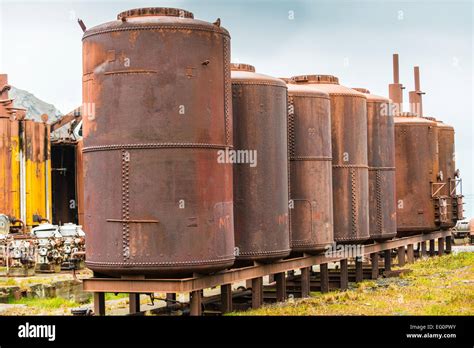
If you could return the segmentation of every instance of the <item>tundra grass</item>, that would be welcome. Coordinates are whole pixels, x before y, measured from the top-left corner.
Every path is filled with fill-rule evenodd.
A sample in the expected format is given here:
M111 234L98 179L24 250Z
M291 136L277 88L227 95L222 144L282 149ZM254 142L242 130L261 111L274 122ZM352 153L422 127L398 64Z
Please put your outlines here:
M474 315L474 253L461 253L419 260L402 268L412 270L396 278L380 278L376 280L366 280L357 284L351 283L351 289L346 291L337 291L323 294L319 293L311 293L311 297L307 299L295 299L273 305L266 305L258 309L241 312L230 313L230 315L296 315L300 316L319 315Z

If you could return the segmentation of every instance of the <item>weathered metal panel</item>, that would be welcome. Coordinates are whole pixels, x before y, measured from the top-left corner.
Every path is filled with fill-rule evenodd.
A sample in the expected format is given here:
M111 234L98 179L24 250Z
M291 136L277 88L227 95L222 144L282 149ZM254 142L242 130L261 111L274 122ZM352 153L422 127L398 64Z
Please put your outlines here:
M369 178L369 224L370 238L378 241L393 238L396 234L396 210L395 187L395 154L394 131L394 119L392 113L392 106L389 100L383 97L374 95L365 89L353 88L367 96L367 119L368 123L367 130L368 154Z
M289 106L288 110L289 126L290 185L291 243L292 250L296 252L316 253L321 251L334 242L333 219L332 168L330 99L328 94L318 89L318 85L309 85L288 83Z
M287 134L287 85L281 80L268 76L255 73L254 67L243 64L232 64L233 118L234 154L238 163L234 163L234 222L236 253L236 261L255 261L268 262L288 256L290 252L288 210L288 159Z
M367 153L367 99L364 94L340 85L337 77L326 75L307 75L294 77L294 82L298 84L311 84L330 95L331 102L332 157L334 229L334 241L341 243L355 243L369 240L369 199Z
M439 171L438 166L438 155L437 151L438 137L436 122L407 113L395 118L395 146L397 214L397 229L399 237L413 233L433 231L439 228L435 221L435 206L433 196L434 183L438 182L437 175Z
M192 14L181 10L152 8L128 11L119 15L119 20L100 25L85 32L83 39L84 205L84 221L88 235L87 264L93 271L114 275L131 274L174 275L215 271L231 266L234 260L232 164L218 162L219 152L232 146L232 112L230 69L230 36L220 25L219 21L213 24L193 19Z

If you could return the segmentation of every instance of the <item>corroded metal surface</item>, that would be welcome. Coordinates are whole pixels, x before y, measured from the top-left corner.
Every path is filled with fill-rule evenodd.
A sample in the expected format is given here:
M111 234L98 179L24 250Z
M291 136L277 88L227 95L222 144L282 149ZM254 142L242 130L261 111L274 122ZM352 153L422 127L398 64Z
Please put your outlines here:
M369 222L370 238L378 241L393 238L396 234L396 211L395 188L395 154L394 131L394 119L392 113L392 108L389 100L383 97L370 94L369 90L356 88L354 89L365 94L367 98L367 115L368 125L367 130L369 178Z
M232 164L218 162L218 151L232 146L232 112L230 70L230 36L218 21L214 24L179 16L180 11L164 10L135 10L120 16L121 20L109 22L86 31L83 38L84 164L84 222L88 233L87 264L94 271L111 275L138 274L173 276L189 274L193 272L211 272L226 268L234 263Z
M435 231L438 227L435 215L435 203L433 197L435 187L434 183L438 183L438 158L437 154L438 134L436 122L408 113L395 117L396 180L397 214L397 230L399 236L422 231Z
M288 110L289 126L290 185L291 210L291 247L293 251L310 253L322 251L328 245L334 242L333 221L332 173L331 130L330 102L329 95L313 85L288 83L289 106Z
M459 179L459 176L456 170L455 159L455 132L453 127L440 121L437 121L438 135L438 149L439 171L441 175L441 180L444 184L439 194L442 196L447 198L448 202L448 210L447 208L448 221L441 226L444 228L450 228L455 226L458 219L457 205L458 195L456 191L460 189L456 187Z
M315 86L329 95L331 108L333 195L334 227L334 241L342 243L362 242L369 239L369 200L367 150L367 99L364 94L340 85L336 77L327 75L308 75L293 77L294 83Z
M285 82L272 77L255 73L254 67L243 64L232 64L233 122L234 150L245 155L247 162L234 164L234 222L236 253L236 261L262 261L266 262L285 257L290 253L288 210L288 179L287 118L287 91Z

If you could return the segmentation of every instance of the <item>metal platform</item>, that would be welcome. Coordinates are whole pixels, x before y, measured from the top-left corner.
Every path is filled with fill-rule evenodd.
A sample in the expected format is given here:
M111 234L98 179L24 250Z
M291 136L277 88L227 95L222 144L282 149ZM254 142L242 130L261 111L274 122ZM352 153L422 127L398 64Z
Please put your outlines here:
M241 281L251 280L252 286L252 307L257 308L263 303L263 276L273 275L276 283L277 300L283 301L286 297L286 272L301 269L301 297L309 297L311 266L320 265L321 289L322 293L329 291L329 280L328 263L335 262L340 262L340 289L347 289L348 283L348 255L326 257L323 253L322 255L306 255L299 257L286 259L269 264L257 264L247 267L231 269L210 275L196 275L190 278L176 279L150 279L142 277L102 278L95 277L83 280L84 291L94 292L94 311L96 315L105 315L105 293L130 293L130 313L140 312L139 294L160 293L190 293L190 299L191 315L202 315L201 307L202 295L201 290L214 287L221 286L222 313L232 310L232 295L231 284ZM363 256L370 256L370 262L372 266L372 278L377 278L379 274L379 253L384 252L384 271L391 271L393 249L397 250L398 259L401 266L414 261L414 245L420 243L419 256L427 255L426 241L430 242L430 255L434 255L435 240L439 240L436 254L440 255L451 252L451 231L436 231L436 232L395 239L384 242L365 245L361 249ZM358 257L355 261L356 273L356 281L362 281L363 261Z

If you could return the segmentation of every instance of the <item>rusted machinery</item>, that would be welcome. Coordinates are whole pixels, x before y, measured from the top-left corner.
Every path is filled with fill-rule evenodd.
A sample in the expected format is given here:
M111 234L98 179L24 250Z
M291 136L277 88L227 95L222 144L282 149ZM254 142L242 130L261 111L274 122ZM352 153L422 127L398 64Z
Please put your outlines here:
M421 92L419 82L419 70L415 68L415 91L410 92L410 113L404 113L401 107L397 111L397 117L395 117L396 174L397 208L397 229L399 237L415 233L435 231L443 224L447 222L447 200L439 195L439 187L443 185L439 169L438 154L438 127L435 121L422 117ZM398 88L403 88L398 82L398 76L395 76L395 83L389 87L390 97L395 104L401 106L403 102L402 93L394 93ZM398 73L398 55L394 55L394 72Z
M369 223L370 239L381 241L395 237L397 228L396 223L395 177L395 154L394 131L394 121L390 101L386 98L371 94L367 89L359 88L353 88L367 96L367 118L368 124L367 131L369 178Z
M85 250L85 234L81 226L71 223L67 223L59 227L59 232L61 236L62 240L62 248L61 252L62 260L61 269L80 269L84 268L84 257L82 254ZM73 255L80 255L81 256L75 256Z
M96 272L116 276L127 274L171 276L188 275L194 272L207 273L230 267L234 261L232 163L219 163L219 157L232 147L232 113L230 63L230 35L220 24L220 19L213 24L193 19L193 14L184 10L168 8L144 8L121 12L115 21L100 25L86 31L83 38L83 105L91 106L83 110L85 223L87 236L87 266Z
M32 229L31 236L33 237L32 242L36 243L37 252L36 253L36 272L47 273L55 273L60 272L63 259L62 250L63 240L58 228L58 226L47 223L44 223Z
M288 81L288 107L289 133L290 185L291 249L296 252L316 253L322 251L334 242L333 220L332 169L330 98L327 93L318 89L316 85L301 84L294 84Z
M288 256L290 252L288 212L288 169L287 126L287 86L282 80L256 73L254 67L246 64L232 64L231 68L233 101L233 121L234 155L234 226L236 253L236 262L253 261L268 262Z
M294 83L301 85L310 85L329 94L331 106L332 152L333 209L334 213L334 241L341 243L352 243L363 242L369 239L369 199L367 153L367 99L364 94L340 85L337 77L326 75L306 75L293 77Z
M42 116L43 123L25 119L26 113L25 109L13 107L14 100L8 97L9 86L7 76L3 74L0 78L0 132L1 136L0 151L0 213L10 217L12 232L28 230L51 218L51 184L49 126L47 122L47 115Z
M448 206L448 219L447 223L442 226L444 228L451 228L455 226L457 221L464 219L463 209L462 180L460 176L460 171L456 169L455 158L455 131L453 127L439 120L437 121L438 133L438 148L439 168L441 179L444 183L443 187L441 188L440 195L447 198Z

